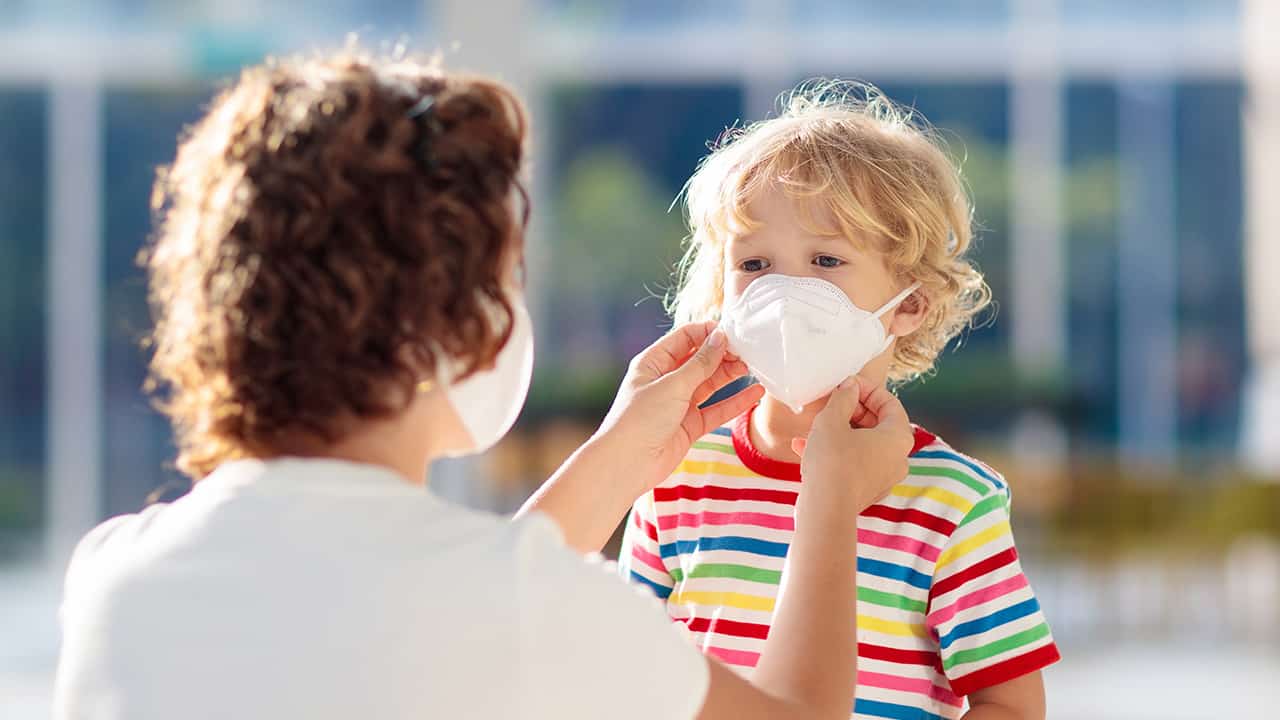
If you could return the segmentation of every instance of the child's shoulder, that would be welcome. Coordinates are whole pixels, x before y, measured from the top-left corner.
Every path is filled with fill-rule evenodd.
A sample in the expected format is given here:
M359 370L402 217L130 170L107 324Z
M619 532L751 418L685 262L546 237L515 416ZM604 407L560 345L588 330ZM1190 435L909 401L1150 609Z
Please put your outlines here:
M1009 491L1006 481L1000 473L980 460L957 450L939 436L917 426L915 430L915 445L909 459L909 473L905 483L921 489L921 496L948 507L962 516L979 503L995 496L1007 502Z

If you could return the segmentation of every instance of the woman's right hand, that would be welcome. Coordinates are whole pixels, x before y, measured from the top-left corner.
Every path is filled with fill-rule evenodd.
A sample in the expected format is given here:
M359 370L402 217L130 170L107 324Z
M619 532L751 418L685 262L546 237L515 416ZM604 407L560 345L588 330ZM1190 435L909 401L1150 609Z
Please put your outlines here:
M747 373L746 365L728 353L724 336L712 323L695 323L676 328L634 358L612 407L598 431L528 500L516 517L540 510L558 523L569 545L583 552L599 551L636 499L672 474L697 439L746 410L761 397L763 389L752 385L731 397L702 408L702 404L717 390Z
M707 407L700 406L717 391L747 373L746 365L728 351L726 338L715 322L699 322L677 327L636 356L631 363L613 404L597 435L628 449L629 461L627 467L636 484L632 489L634 499L661 482L674 471L696 440L743 412L760 400L765 391L757 385L750 386L732 396Z
M913 431L904 408L898 399L882 385L870 383L857 376L851 376L832 393L825 408L817 415L807 438L794 440L793 448L801 457L801 474L808 486L820 486L830 490L855 492L852 501L859 512L880 499L908 474L908 459L913 443Z

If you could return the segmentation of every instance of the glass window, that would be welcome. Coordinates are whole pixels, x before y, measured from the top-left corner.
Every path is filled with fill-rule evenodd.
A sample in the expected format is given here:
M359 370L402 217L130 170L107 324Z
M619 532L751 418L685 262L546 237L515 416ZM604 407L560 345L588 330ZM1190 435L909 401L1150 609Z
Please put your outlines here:
M46 379L45 284L47 98L43 90L17 87L0 87L0 175L0 557L32 550L43 525Z
M108 515L139 510L149 494L161 487L185 487L171 465L175 455L168 423L151 406L141 389L145 378L147 356L140 344L150 327L145 276L135 259L153 227L148 202L157 167L173 160L177 138L184 125L196 120L212 92L207 86L144 90L114 89L105 93L104 124L104 259L105 287L103 312L104 326L104 510Z
M1234 451L1246 357L1243 273L1243 180L1241 119L1243 86L1236 80L1183 81L1177 85L1175 99L1176 239L1179 262L1178 292L1179 354L1179 441L1188 451Z

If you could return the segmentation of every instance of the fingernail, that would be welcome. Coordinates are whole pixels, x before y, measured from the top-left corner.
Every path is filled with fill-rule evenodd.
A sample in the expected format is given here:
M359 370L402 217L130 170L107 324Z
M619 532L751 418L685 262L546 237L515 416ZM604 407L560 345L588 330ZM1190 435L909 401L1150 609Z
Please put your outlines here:
M708 339L708 346L713 348L718 347L724 342L724 333L718 326L711 334Z

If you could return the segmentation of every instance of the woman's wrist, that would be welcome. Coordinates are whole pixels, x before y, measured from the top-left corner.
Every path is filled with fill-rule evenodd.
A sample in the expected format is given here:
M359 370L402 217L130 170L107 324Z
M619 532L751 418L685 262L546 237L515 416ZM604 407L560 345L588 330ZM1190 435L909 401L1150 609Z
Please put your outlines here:
M592 456L591 465L609 468L598 480L602 485L606 485L613 494L628 507L653 487L652 477L654 473L651 459L647 457L644 449L629 441L625 432L618 429L617 424L599 429L578 451Z

